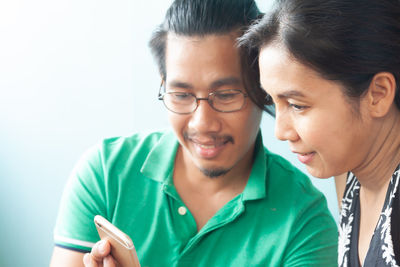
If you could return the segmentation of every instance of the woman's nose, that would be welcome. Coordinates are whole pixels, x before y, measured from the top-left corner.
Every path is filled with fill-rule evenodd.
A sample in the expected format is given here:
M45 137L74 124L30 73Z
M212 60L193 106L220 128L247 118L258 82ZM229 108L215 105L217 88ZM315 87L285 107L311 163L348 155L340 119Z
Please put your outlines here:
M279 111L280 110L276 110L275 127L275 135L277 139L284 141L290 141L294 142L298 139L298 135L294 127L293 128L293 123L292 119L289 115Z

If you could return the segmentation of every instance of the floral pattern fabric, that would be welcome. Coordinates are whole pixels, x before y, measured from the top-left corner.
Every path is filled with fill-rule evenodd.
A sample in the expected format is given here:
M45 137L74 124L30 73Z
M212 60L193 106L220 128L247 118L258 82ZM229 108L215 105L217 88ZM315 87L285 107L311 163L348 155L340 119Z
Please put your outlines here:
M385 201L373 236L363 267L384 267L388 266L393 267L399 267L400 262L396 261L395 251L393 247L393 240L392 231L393 227L400 227L398 220L393 226L392 218L395 213L397 219L400 211L392 209L394 201L399 201L399 196L400 164L393 174L389 185ZM351 259L356 255L358 260L358 253L357 248L351 243L353 230L357 235L359 223L359 218L355 215L359 213L359 196L360 184L355 176L350 172L347 179L346 187L342 201L342 207L339 225L338 262L339 267L356 267ZM396 235L394 242L400 242ZM374 249L370 249L373 245ZM373 253L375 255L368 255Z

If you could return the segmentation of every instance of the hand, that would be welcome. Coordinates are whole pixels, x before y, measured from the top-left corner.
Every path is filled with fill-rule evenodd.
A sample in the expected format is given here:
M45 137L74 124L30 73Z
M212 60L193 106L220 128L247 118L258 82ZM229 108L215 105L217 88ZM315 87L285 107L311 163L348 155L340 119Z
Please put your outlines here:
M86 253L84 256L83 260L85 267L117 267L116 262L110 253L111 251L111 247L110 243L106 240L99 240L93 247L90 253Z

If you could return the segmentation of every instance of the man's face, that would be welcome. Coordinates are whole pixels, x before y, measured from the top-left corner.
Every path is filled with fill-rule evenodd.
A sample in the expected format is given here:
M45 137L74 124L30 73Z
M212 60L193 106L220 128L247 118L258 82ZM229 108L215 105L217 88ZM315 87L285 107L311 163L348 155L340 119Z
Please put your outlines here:
M184 164L188 167L195 167L201 170L206 176L213 177L223 175L231 170L233 172L251 169L253 149L261 118L262 112L247 96L244 106L241 110L229 113L218 112L211 107L207 101L201 99L197 108L193 113L184 115L178 114L168 111L169 119L180 143L181 147L178 153L182 153ZM187 92L192 93L197 97L205 98L210 93L230 89L239 90L246 94L242 79L239 52L235 45L236 34L196 36L192 37L169 34L167 42L166 55L166 92Z

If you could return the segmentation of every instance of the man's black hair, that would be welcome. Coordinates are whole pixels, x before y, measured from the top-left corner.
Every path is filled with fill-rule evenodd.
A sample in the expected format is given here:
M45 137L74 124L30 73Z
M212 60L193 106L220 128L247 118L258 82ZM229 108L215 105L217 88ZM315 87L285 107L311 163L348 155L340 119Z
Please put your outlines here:
M149 43L150 48L158 66L160 74L166 80L167 72L165 62L166 45L168 33L185 36L202 36L214 34L219 35L227 34L238 30L241 34L254 22L262 16L254 0L175 0L167 11L164 21L154 32ZM261 89L259 80L258 51L249 49L241 49L240 52L243 80L248 94L251 100L259 107L271 114L271 108L268 101L267 94Z

